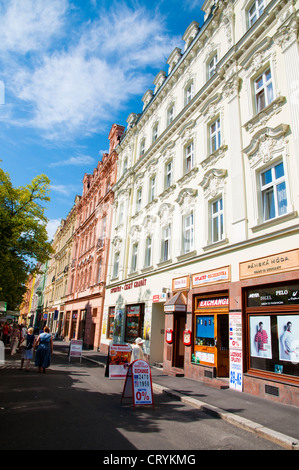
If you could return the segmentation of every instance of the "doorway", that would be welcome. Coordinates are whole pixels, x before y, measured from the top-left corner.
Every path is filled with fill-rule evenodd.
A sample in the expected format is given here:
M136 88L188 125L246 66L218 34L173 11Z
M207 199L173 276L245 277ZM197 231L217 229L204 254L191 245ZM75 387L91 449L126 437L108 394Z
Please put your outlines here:
M173 366L179 368L184 368L184 355L185 347L183 343L183 333L185 329L186 321L186 314L178 312L174 314L174 344L173 355L174 353L173 360Z

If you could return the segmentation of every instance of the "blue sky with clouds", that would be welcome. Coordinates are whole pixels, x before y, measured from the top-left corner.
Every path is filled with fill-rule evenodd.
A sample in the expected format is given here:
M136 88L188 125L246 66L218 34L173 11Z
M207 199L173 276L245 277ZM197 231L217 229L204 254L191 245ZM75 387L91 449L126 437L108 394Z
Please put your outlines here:
M91 173L104 152L108 150L108 134L113 123L126 125L126 119L131 112L139 113L142 109L141 99L146 90L153 87L153 80L159 71L169 69L165 61L175 47L183 48L182 37L191 21L203 22L202 0L159 0L154 2L147 0L121 0L113 2L104 0L0 0L0 115L0 166L10 173L14 186L27 185L34 176L44 173L51 179L51 201L48 205L46 214L50 221L50 237L60 220L66 216L73 205L76 194L81 194L84 173Z

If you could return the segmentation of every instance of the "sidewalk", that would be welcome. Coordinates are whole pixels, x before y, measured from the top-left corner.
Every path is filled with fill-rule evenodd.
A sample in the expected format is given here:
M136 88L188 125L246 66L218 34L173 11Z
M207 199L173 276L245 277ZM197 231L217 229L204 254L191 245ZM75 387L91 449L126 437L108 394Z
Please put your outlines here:
M289 450L299 450L299 408L275 402L274 400L261 398L248 394L230 389L221 390L211 387L200 382L182 377L174 377L166 375L161 368L151 367L152 383L154 393L166 393L175 397L188 405L201 409L206 412L213 414L229 422L234 425L255 433L264 438L276 443ZM95 351L83 351L82 355L83 359L95 362L101 367L105 367L107 358L105 354Z

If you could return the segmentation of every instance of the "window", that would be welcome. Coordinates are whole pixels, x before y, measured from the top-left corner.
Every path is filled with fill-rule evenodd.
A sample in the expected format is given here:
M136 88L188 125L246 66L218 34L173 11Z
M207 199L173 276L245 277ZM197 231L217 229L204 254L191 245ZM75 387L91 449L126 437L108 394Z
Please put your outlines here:
M132 254L131 267L131 271L132 273L136 272L137 268L137 260L138 244L136 243L134 243L132 247Z
M167 124L170 125L174 118L174 105L172 105L168 108L167 115Z
M208 64L208 79L209 79L215 74L216 70L217 63L218 59L217 58L217 54L215 54L212 58Z
M272 77L270 68L269 68L259 76L254 82L254 88L255 100L256 112L259 113L263 109L269 105L273 100L273 90Z
M118 277L119 265L119 253L116 253L114 257L113 274L113 278L117 278Z
M217 242L223 239L223 202L222 197L211 203L211 209L212 231L212 242Z
M191 212L191 213L183 217L183 253L187 253L193 250L193 236L194 232L193 221L193 212Z
M193 167L194 146L193 143L194 142L191 142L185 149L185 173L189 172Z
M153 129L153 134L152 139L154 143L157 140L158 136L158 124L156 124Z
M98 264L98 277L97 282L100 283L101 281L101 276L102 262L102 258L100 258Z
M163 228L162 235L162 251L161 255L162 257L161 261L165 261L169 260L170 256L170 245L171 233L171 229L170 224Z
M282 215L287 212L287 202L286 185L284 169L283 162L280 162L261 173L260 178L262 203L263 221L267 221L268 220Z
M150 188L149 201L152 202L155 198L155 192L156 182L156 178L154 175L150 180Z
M248 24L250 28L264 12L264 0L255 0L252 5L250 9L248 11Z
M145 151L145 139L142 139L141 143L140 144L140 156L144 155Z
M174 162L170 161L165 165L165 174L166 172L165 185L166 189L170 187L172 185L173 167L173 163Z
M211 124L210 129L210 150L212 154L214 152L221 147L221 133L220 122L220 118L218 118Z
M151 266L152 247L152 241L151 237L147 237L146 239L146 243L145 260L145 267L147 267Z
M138 304L134 305L128 305L126 308L126 315L125 336L125 342L134 343L137 337L144 338L144 304Z
M140 187L137 191L136 202L136 210L137 212L141 210L142 194L142 190Z
M123 163L123 172L124 174L127 170L128 166L128 159L126 156Z
M108 318L108 329L107 327L108 338L113 338L114 331L115 317L115 307L109 307Z
M192 100L193 96L194 87L193 86L193 82L188 85L187 86L185 90L185 103L186 105Z

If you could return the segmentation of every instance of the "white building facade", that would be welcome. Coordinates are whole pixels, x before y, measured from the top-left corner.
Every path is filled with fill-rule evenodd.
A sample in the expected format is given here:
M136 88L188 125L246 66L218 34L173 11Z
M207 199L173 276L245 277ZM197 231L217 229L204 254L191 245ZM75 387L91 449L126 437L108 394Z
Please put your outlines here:
M292 323L295 340L299 340L299 227L298 220L299 198L299 113L297 92L299 72L298 37L298 1L243 0L211 1L204 2L205 20L201 26L194 20L184 34L184 50L177 48L168 56L168 72L160 71L154 81L155 89L144 93L142 113L128 116L128 127L118 147L118 179L115 185L114 214L101 343L104 350L111 342L132 343L138 335L146 340L144 349L151 364L160 363L168 374L177 374L265 396L269 393L299 406L299 349L294 345L297 362L284 353L281 340L287 324Z

